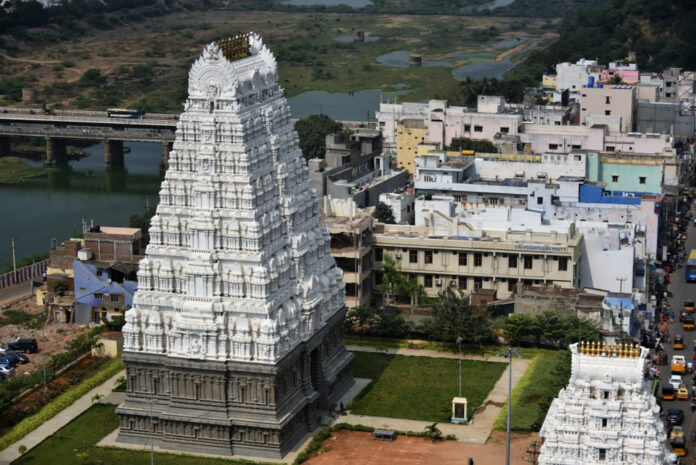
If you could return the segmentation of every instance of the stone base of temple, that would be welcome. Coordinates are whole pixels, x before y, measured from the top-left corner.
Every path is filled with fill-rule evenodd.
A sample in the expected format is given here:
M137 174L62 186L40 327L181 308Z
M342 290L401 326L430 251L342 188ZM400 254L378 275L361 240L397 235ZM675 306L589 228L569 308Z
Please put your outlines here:
M146 353L123 352L127 381L127 398L117 409L120 419L117 443L149 445L152 436L156 447L167 450L231 456L282 458L318 425L319 415L318 410L334 407L341 397L353 384L350 362L354 356L345 349L342 326L344 312L339 312L308 341L302 343L275 365L247 362L186 359Z

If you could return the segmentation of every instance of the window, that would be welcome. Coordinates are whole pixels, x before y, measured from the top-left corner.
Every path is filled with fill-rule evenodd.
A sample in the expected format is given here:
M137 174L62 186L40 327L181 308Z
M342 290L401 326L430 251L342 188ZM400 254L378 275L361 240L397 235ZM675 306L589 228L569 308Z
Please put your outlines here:
M466 132L470 132L471 128L471 125L468 124L464 126L464 131Z
M409 253L409 263L417 263L418 261L418 251L416 250L410 250Z
M567 271L568 267L568 258L566 257L560 257L558 261L558 270L561 271Z
M375 251L375 261L377 262L381 262L383 259L383 249L381 248L376 248Z
M602 392L603 396L603 399L608 399L609 397L609 391L604 391Z
M477 267L481 267L482 265L482 254L480 253L475 253L474 256L474 266Z
M458 279L458 284L460 289L465 290L467 289L468 284L468 280L466 276L459 276Z
M96 275L100 277L101 275L102 277L103 273L101 270L98 270L96 274Z
M537 197L537 203L538 205L542 205L543 203L543 197Z
M375 284L378 285L382 284L383 280L383 275L381 271L376 271L375 274Z
M119 295L115 294L117 295L110 295L110 301L113 302L118 302L119 300Z
M533 265L533 257L531 256L524 256L524 269L532 269Z
M608 418L602 418L602 427L607 427L608 420L606 419Z
M614 152L615 151L615 147L613 146L606 146L606 151L610 152Z
M423 175L423 181L426 182L436 182L436 177L433 175Z
M605 112L604 112L606 116L610 116L611 114L611 110L605 110Z
M606 104L611 104L611 101L610 96L606 96L605 103Z
M82 287L81 286L80 291L84 291L82 292L86 291L86 288Z
M516 282L514 279L510 279L507 283L507 288L509 292L514 292L515 288Z
M475 278L474 279L474 290L478 290L482 288L482 278L478 277L477 277Z
M432 264L433 262L433 252L431 251L425 251L425 264Z
M606 459L606 449L601 448L600 450L599 448L599 460L601 461L605 461Z
M667 82L665 83L666 87L671 87L672 83L673 82Z
M501 133L504 134L508 134L509 132L509 127L501 127L500 130Z
M642 176L640 177L639 178L639 183L642 184L646 184L646 177Z
M666 97L671 97L671 93L667 92L666 95Z
M463 252L460 252L459 255L459 266L467 266L468 254Z
M94 295L95 299L101 299L103 298L103 294L99 293L95 293Z
M433 287L433 276L431 275L424 275L424 287L429 288Z
M549 144L549 150L555 150L559 148L558 144Z
M508 267L511 268L517 268L517 264L518 256L516 255L509 255L508 258Z
M615 183L619 181L619 176L617 175L612 175L612 183L613 181Z
M582 159L581 155L574 155L574 160L577 161L581 161ZM572 145L572 148L575 149L580 149L580 145Z
M478 125L475 125L474 128L474 132L482 132L483 130L482 126Z

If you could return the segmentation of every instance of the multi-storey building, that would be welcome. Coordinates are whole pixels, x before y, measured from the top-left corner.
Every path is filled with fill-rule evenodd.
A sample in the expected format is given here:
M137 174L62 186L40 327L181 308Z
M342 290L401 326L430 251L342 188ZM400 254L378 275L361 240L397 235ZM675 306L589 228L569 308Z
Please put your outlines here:
M580 96L580 125L588 125L588 115L610 116L619 117L621 121L620 124L621 132L627 133L633 131L633 125L635 113L636 91L635 87L630 85L608 85L601 87L590 87L581 89Z
M489 214L477 221L470 218L453 218L436 211L430 213L427 226L377 225L374 236L376 283L380 283L381 264L386 254L393 256L403 272L414 275L429 295L434 296L449 285L453 285L466 292L482 289L491 289L496 291L499 298L510 296L518 283L530 285L555 285L568 288L576 286L581 252L580 243L582 236L570 222L561 222L551 225L542 225L537 214L519 209L498 209L505 212L494 217Z
M600 464L633 465L662 465L667 463L668 454L665 444L665 431L660 415L660 408L651 392L652 382L648 383L644 378L644 368L649 349L636 346L599 345L584 343L571 345L572 359L571 377L566 388L562 389L550 407L540 432L544 440L538 460L539 465Z
M369 305L372 297L372 250L373 218L369 215L364 217L324 217L324 223L328 226L331 237L331 254L336 262L337 266L343 270L343 279L345 284L346 306L350 308Z

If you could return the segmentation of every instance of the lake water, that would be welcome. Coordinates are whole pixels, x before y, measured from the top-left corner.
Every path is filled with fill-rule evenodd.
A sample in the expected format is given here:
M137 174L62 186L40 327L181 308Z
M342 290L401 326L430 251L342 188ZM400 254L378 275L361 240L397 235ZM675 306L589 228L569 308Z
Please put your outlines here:
M349 35L345 35L343 36L339 36L332 39L335 41L349 43L355 42L353 36ZM379 40L382 38L379 36L365 36L364 41L365 42L374 42Z
M317 5L330 6L347 5L354 8L361 8L372 4L372 0L287 0L283 3L285 3L296 6L308 6Z
M291 108L292 116L296 118L303 118L313 114L326 114L335 120L365 121L368 117L373 122L375 118L375 111L379 110L380 99L385 98L384 94L378 90L368 90L352 93L330 93L322 91L313 91L305 92L288 100Z
M500 7L504 7L514 3L515 0L495 0L493 1L485 4L478 7L477 10L489 9L493 10L492 9Z
M131 152L125 155L125 169L107 169L104 166L104 145L100 143L85 149L91 155L78 161L72 161L46 176L11 185L0 184L0 196L2 200L0 228L0 264L11 262L10 236L15 235L16 255L20 257L48 250L53 237L60 243L81 230L82 215L96 224L115 226L128 226L129 217L134 213L142 214L145 210L148 197L151 205L156 204L161 178L158 165L162 157L162 144L127 142L126 146L131 147Z

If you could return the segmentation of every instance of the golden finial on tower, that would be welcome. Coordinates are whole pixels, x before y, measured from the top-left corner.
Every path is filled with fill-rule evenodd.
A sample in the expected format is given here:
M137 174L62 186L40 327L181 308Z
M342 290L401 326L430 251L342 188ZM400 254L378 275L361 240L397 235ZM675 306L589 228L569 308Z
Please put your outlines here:
M236 60L250 56L250 47L249 40L250 34L246 33L244 34L238 34L232 37L224 38L218 41L217 44L226 58L231 61Z

